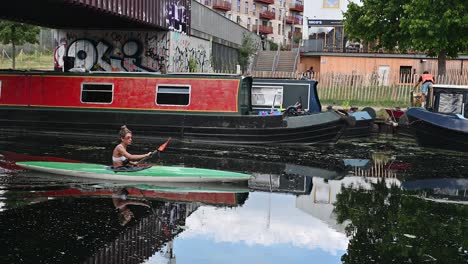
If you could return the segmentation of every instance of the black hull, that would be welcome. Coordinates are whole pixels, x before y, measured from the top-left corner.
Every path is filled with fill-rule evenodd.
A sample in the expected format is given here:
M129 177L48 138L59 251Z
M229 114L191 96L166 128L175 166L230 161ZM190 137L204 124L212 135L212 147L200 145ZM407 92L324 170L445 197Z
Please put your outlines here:
M468 131L466 132L461 131L452 129L449 127L445 127L441 125L436 125L429 121L417 116L413 115L409 112L407 114L411 130L419 145L425 147L436 148L459 151L468 152Z
M137 134L138 138L164 138L171 137L177 140L196 142L208 142L222 144L296 144L336 143L347 123L335 113L320 113L299 117L289 121L281 116L231 116L203 115L120 111L93 111L83 110L73 111L62 109L31 109L13 109L0 111L1 130L5 132L12 132L26 134L54 134L58 136L77 135L87 135L97 137L109 137L116 138L121 125L125 124Z
M342 136L340 137L343 139L357 138L364 137L368 137L371 135L373 124L374 126L374 120L358 120L354 126L348 126L344 131Z

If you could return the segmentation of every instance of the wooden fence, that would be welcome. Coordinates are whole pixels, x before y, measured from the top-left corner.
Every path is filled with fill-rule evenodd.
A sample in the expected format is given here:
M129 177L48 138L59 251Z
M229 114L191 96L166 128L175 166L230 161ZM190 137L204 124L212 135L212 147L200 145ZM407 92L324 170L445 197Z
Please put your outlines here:
M328 104L341 105L346 104L364 106L393 106L406 107L410 106L410 95L420 75L414 74L361 74L335 73L315 73L313 78L319 82L318 87L318 93L322 104ZM436 84L468 85L468 72L458 73L451 72L442 76L435 76ZM281 78L298 79L302 78L302 73L298 73L288 72L284 73L276 72L252 72L252 76L259 78ZM420 84L415 90L415 92L420 92Z

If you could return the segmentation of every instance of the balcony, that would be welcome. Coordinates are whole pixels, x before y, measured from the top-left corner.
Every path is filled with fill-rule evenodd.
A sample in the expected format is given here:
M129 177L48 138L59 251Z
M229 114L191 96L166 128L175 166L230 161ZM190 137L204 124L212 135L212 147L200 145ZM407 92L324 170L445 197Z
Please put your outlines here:
M289 5L289 8L291 11L302 12L304 11L304 5L300 3L293 3Z
M253 0L256 2L263 3L264 4L268 4L266 5L270 4L274 4L274 0Z
M231 1L221 0L213 0L213 6L212 4L213 9L216 9L226 11L230 11L232 6Z
M261 34L272 34L273 32L273 27L268 26L260 25L258 29L258 33ZM252 32L257 32L257 25L254 25L252 28Z
M297 18L299 17L292 16L288 16L285 18L286 24L293 24L302 25L302 19Z
M270 20L275 19L275 13L270 11L264 11L260 13L259 12L259 16L260 18Z

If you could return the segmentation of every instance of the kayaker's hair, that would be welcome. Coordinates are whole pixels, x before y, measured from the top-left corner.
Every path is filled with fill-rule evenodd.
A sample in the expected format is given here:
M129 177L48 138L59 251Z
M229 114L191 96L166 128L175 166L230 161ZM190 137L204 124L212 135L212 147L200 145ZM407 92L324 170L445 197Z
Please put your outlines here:
M129 134L133 133L128 129L126 125L125 125L121 126L121 128L119 134L120 138L124 138L126 134L131 133Z

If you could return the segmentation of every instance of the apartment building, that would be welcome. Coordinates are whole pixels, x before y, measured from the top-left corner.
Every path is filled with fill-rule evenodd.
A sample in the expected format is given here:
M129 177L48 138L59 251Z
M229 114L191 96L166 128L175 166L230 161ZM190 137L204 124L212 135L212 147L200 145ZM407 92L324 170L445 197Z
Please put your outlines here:
M304 6L302 0L199 0L197 1L211 8L220 14L253 32L258 34L264 39L270 40L280 45L288 47L290 45L295 43L294 40L302 37L303 18Z

